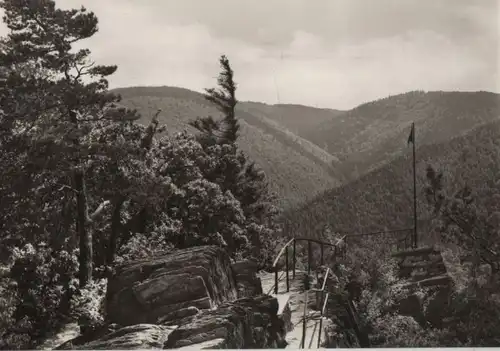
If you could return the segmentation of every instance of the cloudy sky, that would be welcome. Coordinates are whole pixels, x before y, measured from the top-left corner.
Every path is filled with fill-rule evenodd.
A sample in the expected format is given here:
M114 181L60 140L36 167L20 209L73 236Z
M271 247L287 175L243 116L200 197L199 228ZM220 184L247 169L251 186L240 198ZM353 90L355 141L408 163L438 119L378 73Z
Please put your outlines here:
M110 80L112 87L143 85L172 85L198 90L212 86L218 71L218 57L224 52L232 63L239 86L239 99L272 103L297 103L321 107L347 109L366 101L411 90L486 90L500 92L500 82L498 72L500 44L499 38L500 0L227 0L58 0L58 4L65 7L78 7L82 5L95 12L100 21L100 32L87 43L96 62L118 64L119 70Z

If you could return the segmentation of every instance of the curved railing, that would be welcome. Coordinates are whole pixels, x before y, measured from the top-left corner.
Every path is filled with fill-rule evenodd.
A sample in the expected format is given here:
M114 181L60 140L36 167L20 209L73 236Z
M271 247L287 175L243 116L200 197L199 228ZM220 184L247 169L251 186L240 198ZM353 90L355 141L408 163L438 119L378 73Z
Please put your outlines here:
M283 274L286 278L286 283L287 291L288 293L290 288L289 265L289 249L292 245L292 276L294 279L296 274L297 252L297 248L296 246L297 242L307 242L308 257L307 270L309 276L311 272L312 256L312 244L315 243L320 245L320 261L322 266L324 263L324 251L325 247L334 247L334 256L340 256L345 257L346 252L345 235L334 243L324 242L316 239L306 238L292 238L283 246L273 263L272 267L275 274L274 294L278 294L279 290L279 281L283 278ZM285 270L281 277L279 277L279 270L278 263L283 254L285 257Z

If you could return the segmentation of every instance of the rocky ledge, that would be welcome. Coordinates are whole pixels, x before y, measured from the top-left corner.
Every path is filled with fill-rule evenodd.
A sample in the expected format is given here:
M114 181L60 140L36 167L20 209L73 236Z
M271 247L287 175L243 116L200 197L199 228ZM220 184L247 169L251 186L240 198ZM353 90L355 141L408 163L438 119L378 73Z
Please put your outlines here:
M202 349L223 348L280 348L285 347L286 324L279 312L278 300L274 297L262 294L262 287L256 273L257 266L250 261L231 263L229 257L222 248L207 246L181 250L168 255L127 263L116 268L114 274L109 280L105 304L106 322L103 327L69 341L62 345L58 349L148 349L158 348L165 349L190 346Z

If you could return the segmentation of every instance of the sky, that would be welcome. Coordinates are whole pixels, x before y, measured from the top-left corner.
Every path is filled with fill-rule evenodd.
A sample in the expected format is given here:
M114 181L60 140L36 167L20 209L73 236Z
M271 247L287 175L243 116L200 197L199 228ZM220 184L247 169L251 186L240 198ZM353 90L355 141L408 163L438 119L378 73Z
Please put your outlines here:
M140 86L178 86L198 91L214 86L219 69L218 60L221 54L227 55L235 72L239 99L275 103L292 103L339 109L348 109L368 101L412 90L451 90L472 91L483 90L500 92L499 60L500 44L500 0L212 0L57 0L57 4L66 8L85 6L99 17L99 32L83 44L92 50L92 58L99 64L118 64L118 72L109 79L111 87ZM3 27L0 34L6 34Z

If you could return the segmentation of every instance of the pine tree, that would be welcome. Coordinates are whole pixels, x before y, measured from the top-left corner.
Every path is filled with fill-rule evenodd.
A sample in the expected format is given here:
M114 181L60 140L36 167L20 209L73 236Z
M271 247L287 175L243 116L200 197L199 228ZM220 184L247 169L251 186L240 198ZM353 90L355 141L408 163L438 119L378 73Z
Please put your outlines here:
M217 80L218 87L207 89L205 98L216 106L223 113L223 119L215 121L212 117L199 118L190 124L202 132L198 139L208 153L218 153L220 161L217 167L208 171L205 175L210 181L218 183L225 190L229 190L241 204L246 220L247 233L253 248L252 256L262 258L262 253L264 249L263 238L271 236L275 229L275 220L278 214L274 195L270 192L264 172L242 152L238 148L237 143L240 127L237 117L236 108L238 101L236 97L237 85L234 80L234 73L226 56L222 55L219 61L221 70Z
M121 119L136 119L135 113L104 113L104 108L112 103L119 101L119 97L107 92L108 86L106 77L116 72L117 66L96 65L90 59L89 49L72 50L75 44L94 35L98 29L98 21L95 15L84 8L68 10L59 10L53 0L3 0L0 5L5 12L4 21L10 30L2 45L1 63L6 73L7 88L3 91L2 97L7 115L11 125L22 125L24 132L34 140L32 144L54 145L67 165L66 171L71 175L76 202L76 226L79 239L80 285L84 286L92 279L93 261L92 236L92 222L109 206L109 201L102 202L94 212L90 213L86 182L86 171L92 162L89 145L85 145L86 137L94 128L115 122L117 115Z

